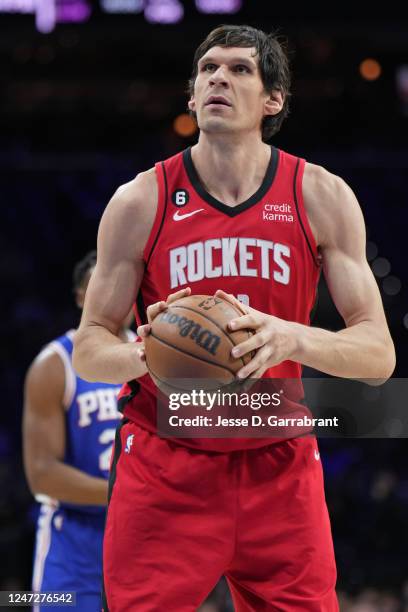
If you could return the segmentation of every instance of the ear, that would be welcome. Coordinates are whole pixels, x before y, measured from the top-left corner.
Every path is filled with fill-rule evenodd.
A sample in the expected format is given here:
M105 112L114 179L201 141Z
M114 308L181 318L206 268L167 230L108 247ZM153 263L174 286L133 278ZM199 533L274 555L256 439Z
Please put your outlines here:
M195 99L192 95L188 103L188 107L190 111L195 112L196 108L195 103Z
M266 97L264 108L264 116L272 115L276 115L282 110L284 102L284 96L280 90L272 90L267 98Z

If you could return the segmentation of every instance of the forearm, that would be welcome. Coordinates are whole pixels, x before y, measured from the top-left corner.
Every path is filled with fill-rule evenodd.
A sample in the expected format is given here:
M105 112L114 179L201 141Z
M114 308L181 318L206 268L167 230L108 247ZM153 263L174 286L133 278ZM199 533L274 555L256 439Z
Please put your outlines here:
M333 376L354 379L370 379L382 382L391 376L395 366L395 353L393 343L387 331L383 333L377 329L374 323L365 321L336 332L331 332L323 329L294 324L297 337L296 348L293 355L293 360Z
M116 384L120 384L142 376L147 372L145 362L141 360L139 343L125 343L102 326L92 325L82 328L75 334L74 341L73 364L75 369L82 378L89 381L98 381Z
M108 481L102 478L94 477L87 474L58 460L53 460L42 465L32 472L30 480L30 486L31 490L34 495L39 494L46 495L59 501L73 504L96 505L107 505Z

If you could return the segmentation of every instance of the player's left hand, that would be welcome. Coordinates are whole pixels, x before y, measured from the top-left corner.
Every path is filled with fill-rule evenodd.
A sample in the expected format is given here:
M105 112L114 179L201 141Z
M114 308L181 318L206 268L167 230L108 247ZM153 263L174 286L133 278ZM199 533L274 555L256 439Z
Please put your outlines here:
M191 287L187 287L167 296L167 300L154 303L148 306L146 312L148 323L138 326L136 332L138 337L143 339L147 338L151 331L151 324L158 314L166 309L173 302L184 297L186 297L191 294ZM139 350L139 356L142 361L146 361L146 357L144 344Z
M263 313L238 301L234 296L218 289L214 295L227 301L247 313L230 321L229 328L234 331L241 329L251 329L255 332L249 339L235 346L231 351L232 357L239 357L256 350L255 356L242 368L237 373L237 377L243 379L248 377L255 378L260 378L267 369L280 363L292 357L297 347L297 325L274 316Z

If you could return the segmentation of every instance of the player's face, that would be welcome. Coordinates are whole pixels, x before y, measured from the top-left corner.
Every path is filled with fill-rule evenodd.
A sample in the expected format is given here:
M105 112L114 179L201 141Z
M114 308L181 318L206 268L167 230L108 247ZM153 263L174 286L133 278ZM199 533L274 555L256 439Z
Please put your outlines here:
M274 91L266 94L259 71L255 48L242 48L234 47L226 48L217 46L210 49L198 62L198 71L194 88L194 94L189 101L189 108L196 113L199 129L207 133L260 132L262 120L264 116L278 113L282 107L283 101L280 92Z

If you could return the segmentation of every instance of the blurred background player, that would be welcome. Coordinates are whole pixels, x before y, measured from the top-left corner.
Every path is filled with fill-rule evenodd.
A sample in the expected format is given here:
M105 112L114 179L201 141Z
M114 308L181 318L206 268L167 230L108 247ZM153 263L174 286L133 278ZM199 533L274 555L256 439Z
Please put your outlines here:
M120 415L117 410L117 395L120 385L84 381L76 375L71 362L73 330L70 330L46 346L33 362L26 376L23 429L24 460L26 475L32 492L41 505L38 522L32 588L36 591L73 591L77 593L76 609L88 612L100 610L102 543L108 488L108 473L113 440ZM82 309L87 286L96 261L96 251L91 251L74 267L73 288L77 305ZM134 339L134 334L124 327L121 333L122 338L128 340Z

